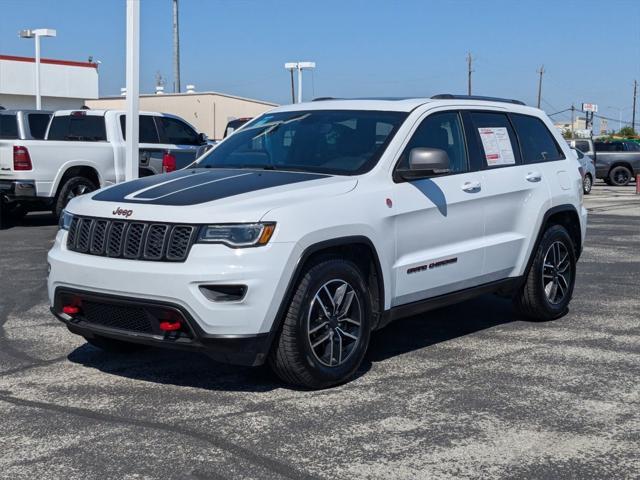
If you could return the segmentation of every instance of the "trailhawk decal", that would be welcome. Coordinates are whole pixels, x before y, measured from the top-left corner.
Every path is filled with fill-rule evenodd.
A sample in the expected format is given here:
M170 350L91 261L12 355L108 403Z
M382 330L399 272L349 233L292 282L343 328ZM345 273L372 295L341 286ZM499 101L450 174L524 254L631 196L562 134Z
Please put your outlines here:
M412 274L441 267L448 265L457 263L458 259L459 258L456 257L434 262L427 264L415 267L410 268L407 270L407 274Z
M112 202L120 202L159 205L181 206L198 204L259 190L324 178L328 175L280 171L262 171L238 169L234 170L220 169L191 169L174 172L169 174L146 177L117 185L95 194L92 200Z

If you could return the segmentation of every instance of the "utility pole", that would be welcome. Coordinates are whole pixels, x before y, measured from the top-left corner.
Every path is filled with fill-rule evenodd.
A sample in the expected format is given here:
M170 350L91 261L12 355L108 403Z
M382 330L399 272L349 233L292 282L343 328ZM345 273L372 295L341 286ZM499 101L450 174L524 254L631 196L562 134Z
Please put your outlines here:
M575 138L574 129L574 121L575 107L572 103L571 110L571 137L572 139Z
M637 80L634 80L633 101L632 122L632 128L635 132L635 128L636 108L637 88Z
M291 91L292 104L295 103L296 103L295 96L294 76L294 69L292 68L289 69L290 73Z
M545 73L544 66L543 64L540 69L536 72L539 74L538 93L537 102L537 108L539 109L541 106L541 100L542 82L543 74Z
M472 63L473 59L471 54L469 51L467 56L468 72L468 95L471 96L472 94L472 71L473 73L472 67Z
M178 94L181 90L180 79L180 63L179 40L178 6L178 0L172 0L173 14L173 20L172 24L173 30L173 48L174 92Z

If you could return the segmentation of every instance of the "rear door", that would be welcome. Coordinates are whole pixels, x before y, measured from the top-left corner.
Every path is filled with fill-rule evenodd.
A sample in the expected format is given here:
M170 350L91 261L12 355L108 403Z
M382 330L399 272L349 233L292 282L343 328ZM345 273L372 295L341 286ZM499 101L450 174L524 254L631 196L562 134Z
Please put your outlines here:
M139 177L162 173L162 159L166 149L160 143L159 134L154 115L141 114L139 117ZM119 119L122 138L126 141L126 115L122 114Z
M519 265L524 250L528 246L537 217L528 215L531 210L526 207L531 205L537 214L538 209L548 207L550 203L550 194L547 185L549 174L540 164L527 164L523 159L515 129L507 113L498 111L471 111L466 113L470 126L468 132L479 147L479 157L473 161L484 172L485 204L485 237L486 247L482 271L482 275L495 280L515 275L514 268Z
M177 118L166 116L156 116L155 120L159 130L161 147L169 151L175 156L177 169L184 168L195 160L204 150L205 145L201 145L197 132L189 125L185 122Z

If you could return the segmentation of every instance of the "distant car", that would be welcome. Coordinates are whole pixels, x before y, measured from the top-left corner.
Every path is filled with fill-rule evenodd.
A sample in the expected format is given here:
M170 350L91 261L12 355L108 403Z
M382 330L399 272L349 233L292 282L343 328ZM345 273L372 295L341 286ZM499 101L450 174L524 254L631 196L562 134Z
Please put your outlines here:
M626 140L606 141L593 141L590 139L575 139L567 141L571 147L581 151L585 154L590 156L595 160L596 172L596 178L604 179L607 184L614 186L625 186L640 173L640 144L633 141Z
M572 149L576 154L581 165L584 170L583 181L583 190L585 194L589 194L592 188L594 179L596 178L595 169L595 161L591 156L584 154L581 150L577 149Z
M232 133L240 128L245 124L253 118L251 117L244 117L242 118L235 119L228 122L225 129L223 138L225 138Z

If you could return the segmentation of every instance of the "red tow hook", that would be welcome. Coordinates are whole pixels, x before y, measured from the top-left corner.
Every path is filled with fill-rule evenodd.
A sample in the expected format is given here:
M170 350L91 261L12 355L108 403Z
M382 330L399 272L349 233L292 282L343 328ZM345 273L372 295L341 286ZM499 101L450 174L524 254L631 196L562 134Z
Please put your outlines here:
M180 330L181 329L182 325L180 321L170 322L172 321L161 321L159 325L160 330L167 332Z
M78 306L74 305L66 305L62 307L62 312L67 315L71 316L76 315L80 312L80 308Z

